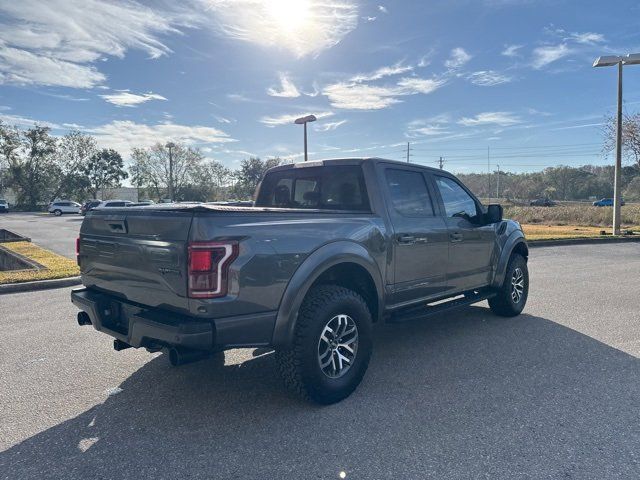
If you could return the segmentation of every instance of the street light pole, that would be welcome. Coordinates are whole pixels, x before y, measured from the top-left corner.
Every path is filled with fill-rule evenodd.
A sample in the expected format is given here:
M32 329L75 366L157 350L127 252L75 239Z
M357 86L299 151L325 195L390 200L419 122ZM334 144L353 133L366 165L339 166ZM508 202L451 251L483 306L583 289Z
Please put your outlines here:
M169 151L169 198L171 203L173 203L174 199L173 175L173 167L172 150L176 145L172 142L167 142L166 147Z
M313 115L307 115L309 116L299 118L295 120L294 124L302 124L304 127L304 159L305 163L308 159L307 136L307 123L313 122L318 119Z
M623 98L623 67L626 65L636 65L640 64L640 54L631 54L622 56L604 56L600 57L594 62L593 67L603 67L618 66L618 82L616 136L616 158L614 176L614 197L613 220L613 226L612 231L613 235L619 235L621 232L621 180L622 158L622 126L623 118L622 114Z
M623 93L623 61L618 62L618 87L617 110L616 135L616 162L614 172L614 200L613 223L613 235L619 235L621 232L621 182L622 156L622 125L623 119L622 115Z

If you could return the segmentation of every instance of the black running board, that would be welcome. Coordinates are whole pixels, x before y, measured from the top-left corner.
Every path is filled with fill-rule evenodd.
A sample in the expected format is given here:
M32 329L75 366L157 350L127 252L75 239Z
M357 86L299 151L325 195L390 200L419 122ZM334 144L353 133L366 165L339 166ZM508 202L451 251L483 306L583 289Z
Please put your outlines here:
M480 291L468 292L462 297L440 302L432 302L438 304L434 305L428 304L401 310L392 314L387 320L387 323L403 323L412 321L425 319L435 315L454 310L477 303L484 300L490 299L496 295L495 291L486 290Z

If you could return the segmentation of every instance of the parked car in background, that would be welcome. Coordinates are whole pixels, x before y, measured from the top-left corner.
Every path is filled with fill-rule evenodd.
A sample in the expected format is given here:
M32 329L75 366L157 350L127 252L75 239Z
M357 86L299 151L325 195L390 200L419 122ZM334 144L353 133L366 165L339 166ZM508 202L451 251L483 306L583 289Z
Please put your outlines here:
M540 198L533 200L530 202L530 206L536 206L551 207L557 205L557 203L552 200L545 198Z
M76 202L66 200L64 201L59 201L51 202L48 207L48 212L54 214L55 216L59 216L63 214L79 214L82 206Z
M89 211L101 204L103 202L100 200L91 200L93 201L86 202L82 205L80 213L84 216Z
M7 201L3 199L0 199L0 213L5 213L9 211L9 205Z
M591 205L598 207L605 207L610 206L610 207L614 206L614 200L611 198L603 198L599 200L592 203L594 204ZM625 205L625 203L623 199L621 199L621 205Z
M131 204L133 203L133 202L125 200L108 200L102 202L96 207L94 208L117 208L126 207Z

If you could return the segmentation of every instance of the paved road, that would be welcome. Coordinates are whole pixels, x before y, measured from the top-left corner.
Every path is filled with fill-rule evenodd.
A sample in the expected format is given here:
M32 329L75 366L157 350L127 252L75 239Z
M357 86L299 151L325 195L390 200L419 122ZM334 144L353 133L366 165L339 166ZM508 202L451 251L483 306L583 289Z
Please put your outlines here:
M381 326L375 330L375 353L363 384L353 396L338 405L322 408L300 402L281 389L270 353L255 357L251 350L228 352L224 366L213 360L172 369L163 355L128 350L118 353L111 349L111 340L88 327L76 327L68 289L1 296L0 326L0 479L168 478L335 479L344 471L347 479L410 478L537 478L640 478L640 244L537 248L531 257L532 289L529 304L521 317L509 320L492 316L484 305L419 323ZM113 388L123 389L120 394L107 394Z
M33 242L56 253L75 259L75 243L83 217L79 215L65 215L58 217L44 213L27 213L12 212L0 215L0 227L31 238Z

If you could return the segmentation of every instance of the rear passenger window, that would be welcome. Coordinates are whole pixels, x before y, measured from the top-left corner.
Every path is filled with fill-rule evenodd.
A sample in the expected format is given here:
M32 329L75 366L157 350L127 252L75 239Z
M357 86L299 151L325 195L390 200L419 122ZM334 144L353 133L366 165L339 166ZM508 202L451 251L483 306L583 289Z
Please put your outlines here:
M422 173L408 170L392 169L386 169L386 179L389 190L391 200L395 209L402 215L411 216L434 216L433 204L430 197L425 179Z

